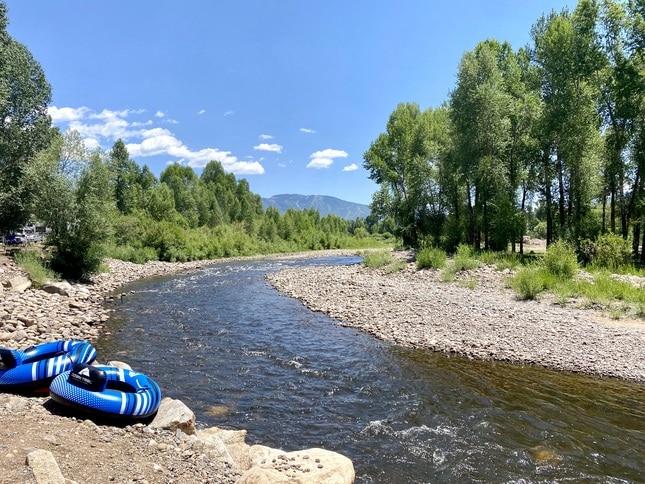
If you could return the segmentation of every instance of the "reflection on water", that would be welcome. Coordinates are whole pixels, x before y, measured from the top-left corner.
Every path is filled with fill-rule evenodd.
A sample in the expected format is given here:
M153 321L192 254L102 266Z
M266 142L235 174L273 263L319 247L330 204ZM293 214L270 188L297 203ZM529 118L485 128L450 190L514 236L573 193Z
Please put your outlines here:
M645 467L645 387L641 385L492 362L480 362L389 345L351 329L337 326L326 316L308 311L298 302L278 294L264 281L264 274L287 266L356 263L357 258L331 258L296 261L262 261L212 265L199 273L135 284L136 292L119 305L108 329L112 331L96 344L103 359L122 359L157 379L165 395L181 399L196 412L199 425L248 429L247 441L290 450L319 447L340 452L354 460L358 482L398 483L405 482L643 482Z

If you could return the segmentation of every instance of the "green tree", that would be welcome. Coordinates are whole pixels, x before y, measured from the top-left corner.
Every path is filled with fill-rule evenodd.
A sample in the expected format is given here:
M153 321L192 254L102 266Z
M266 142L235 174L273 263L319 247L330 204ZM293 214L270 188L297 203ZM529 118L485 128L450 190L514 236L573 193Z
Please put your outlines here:
M372 210L395 220L397 233L407 246L417 246L419 242L430 229L429 226L440 232L445 209L438 183L438 162L443 148L442 137L445 133L446 117L443 109L421 111L416 103L399 104L388 120L385 133L380 134L364 154L364 167L369 171L371 179L381 186L380 191L375 194L372 203Z
M111 173L108 163L102 159L103 154L98 150L89 155L77 133L69 131L55 137L49 148L39 153L27 171L26 180L41 187L34 194L34 214L52 230L46 242L54 247L51 263L53 269L68 278L78 279L86 277L98 270L104 253L104 243L111 237L114 218L116 211L113 188L110 183Z
M7 6L3 1L0 5L0 232L4 233L22 226L29 218L31 191L24 178L27 166L32 161L37 153L47 148L52 138L51 120L47 113L47 106L51 99L51 88L41 67L24 45L14 40L7 32Z
M129 214L141 205L140 199L143 197L144 187L141 185L147 181L143 178L142 172L137 163L130 159L126 146L122 140L118 139L114 144L109 154L110 166L112 173L112 183L114 190L117 207L122 214Z
M585 220L590 214L591 202L598 193L599 179L599 131L600 121L596 109L596 102L599 93L594 79L602 65L602 57L595 41L594 32L598 16L598 9L593 1L581 0L572 15L566 10L541 17L531 31L534 41L533 59L541 74L544 109L540 132L543 164L541 189L547 205L547 235L549 243L554 232L552 214L553 208L552 199L557 199L557 236L578 240L582 237L592 235L584 233Z
M479 249L483 243L488 248L491 242L491 232L493 228L512 227L514 205L507 195L515 192L509 174L509 167L502 167L508 149L511 126L509 116L513 99L506 88L504 67L510 70L509 62L512 56L510 45L488 40L478 44L474 51L467 52L460 62L457 85L450 98L454 146L453 170L459 174L460 182L465 185L468 219L468 243ZM510 240L510 233L505 233L497 245L504 239Z

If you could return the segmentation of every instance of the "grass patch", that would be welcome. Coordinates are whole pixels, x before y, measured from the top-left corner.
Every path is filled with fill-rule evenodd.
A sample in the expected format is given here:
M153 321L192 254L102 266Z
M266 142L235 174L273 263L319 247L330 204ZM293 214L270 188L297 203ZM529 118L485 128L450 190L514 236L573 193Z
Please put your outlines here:
M382 269L389 273L397 272L402 270L407 266L405 261L393 256L391 252L387 250L379 250L377 251L364 252L363 257L363 265L368 268L375 269Z
M521 269L512 277L508 279L508 284L516 293L520 299L527 300L533 300L548 287L549 283L548 273L541 268L533 267L527 267Z
M363 265L368 268L377 269L382 268L391 263L392 257L391 252L384 250L365 252L363 255Z
M446 266L447 255L442 249L430 247L429 248L425 248L416 254L416 268L419 269L429 268L440 269Z
M60 280L60 276L48 267L46 261L40 257L36 252L22 250L15 253L14 258L15 261L28 275L35 287L42 287L46 282Z
M572 279L578 269L578 265L577 256L574 249L569 245L562 241L558 241L549 246L544 257L544 264L547 270L552 274L562 279Z
M480 263L474 256L474 252L472 248L468 245L464 244L460 244L457 248L456 252L453 258L454 267L457 272L464 270L471 270L475 269L479 267Z

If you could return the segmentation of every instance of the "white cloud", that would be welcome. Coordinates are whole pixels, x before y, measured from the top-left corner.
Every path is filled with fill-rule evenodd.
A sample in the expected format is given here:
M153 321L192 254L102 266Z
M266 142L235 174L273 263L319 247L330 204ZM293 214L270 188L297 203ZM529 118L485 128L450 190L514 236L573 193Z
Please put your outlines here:
M225 118L226 117L234 114L234 111L231 110L226 112L224 114Z
M59 122L68 122L78 120L84 118L87 113L92 112L88 107L73 108L67 107L59 108L55 106L50 106L48 109L48 113L51 117L54 123Z
M316 158L347 158L348 154L342 150L328 149L316 152L309 156L313 159Z
M345 151L341 150L329 149L324 150L315 152L310 156L311 161L307 164L307 168L323 169L327 168L333 164L333 158L345 158L349 156Z
M333 160L328 158L315 158L307 164L307 168L311 168L320 169L328 168L332 163L333 165Z
M204 109L202 109L196 113L199 115L201 115L205 113L207 111Z
M261 134L259 137L259 139L264 140L269 140L274 138L273 136L266 134Z
M164 112L158 111L155 113L155 117L162 118L166 115L163 113Z
M272 152L281 153L283 148L282 146L277 144L272 144L262 143L258 145L253 147L254 150L264 151L268 151Z
M183 163L196 168L205 166L211 160L219 161L226 171L236 174L261 174L266 171L260 162L255 160L242 161L227 151L222 151L216 148L206 148L198 150L190 150L170 129L155 126L152 120L137 121L129 119L135 115L142 115L146 110L127 110L115 111L105 109L97 114L88 108L62 108L50 107L51 118L63 129L73 129L78 131L89 149L101 147L105 150L109 149L117 138L130 142L125 145L132 158L165 155L175 159L169 162ZM162 123L176 123L176 121L164 119ZM157 112L154 117L160 118Z
M354 163L345 166L342 171L345 172L354 171L358 169L358 165L357 165Z
M300 128L300 131L304 133L308 133L312 134L317 132L316 131L312 129L306 128Z

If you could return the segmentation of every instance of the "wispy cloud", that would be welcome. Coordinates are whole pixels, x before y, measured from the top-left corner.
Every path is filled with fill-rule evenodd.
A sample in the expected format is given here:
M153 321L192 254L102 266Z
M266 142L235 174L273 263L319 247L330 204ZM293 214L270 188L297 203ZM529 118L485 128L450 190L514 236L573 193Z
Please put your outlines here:
M347 165L341 170L344 172L354 171L358 169L358 165L354 163Z
M204 115L202 114L206 113L206 110L204 109L202 109L196 113L199 115Z
M234 111L230 110L228 112L227 110L224 114L225 118L226 117L234 114Z
M159 155L171 157L171 162L183 163L195 168L204 167L210 160L219 161L226 171L236 174L261 174L266 171L260 162L252 160L246 161L240 160L230 152L211 147L197 150L190 149L167 128L155 126L152 120L133 120L132 117L143 114L145 110L123 110L119 111L105 110L97 113L86 107L76 108L60 108L53 106L48 109L55 123L64 129L69 128L79 132L88 148L101 147L106 150L120 137L125 143L129 153L134 159Z
M271 152L280 153L282 152L283 146L276 144L275 144L262 143L258 145L253 147L254 150L263 151L267 151Z
M307 168L323 169L327 168L333 164L334 158L347 158L348 154L344 150L326 149L324 150L315 152L309 156L311 160L307 165Z
M273 136L266 134L261 134L258 138L262 140L269 140L274 138Z
M155 113L155 117L160 118L162 118L166 115L163 112L159 111L158 111Z
M300 131L304 133L308 133L311 134L316 133L316 131L312 129L306 128L300 128Z

